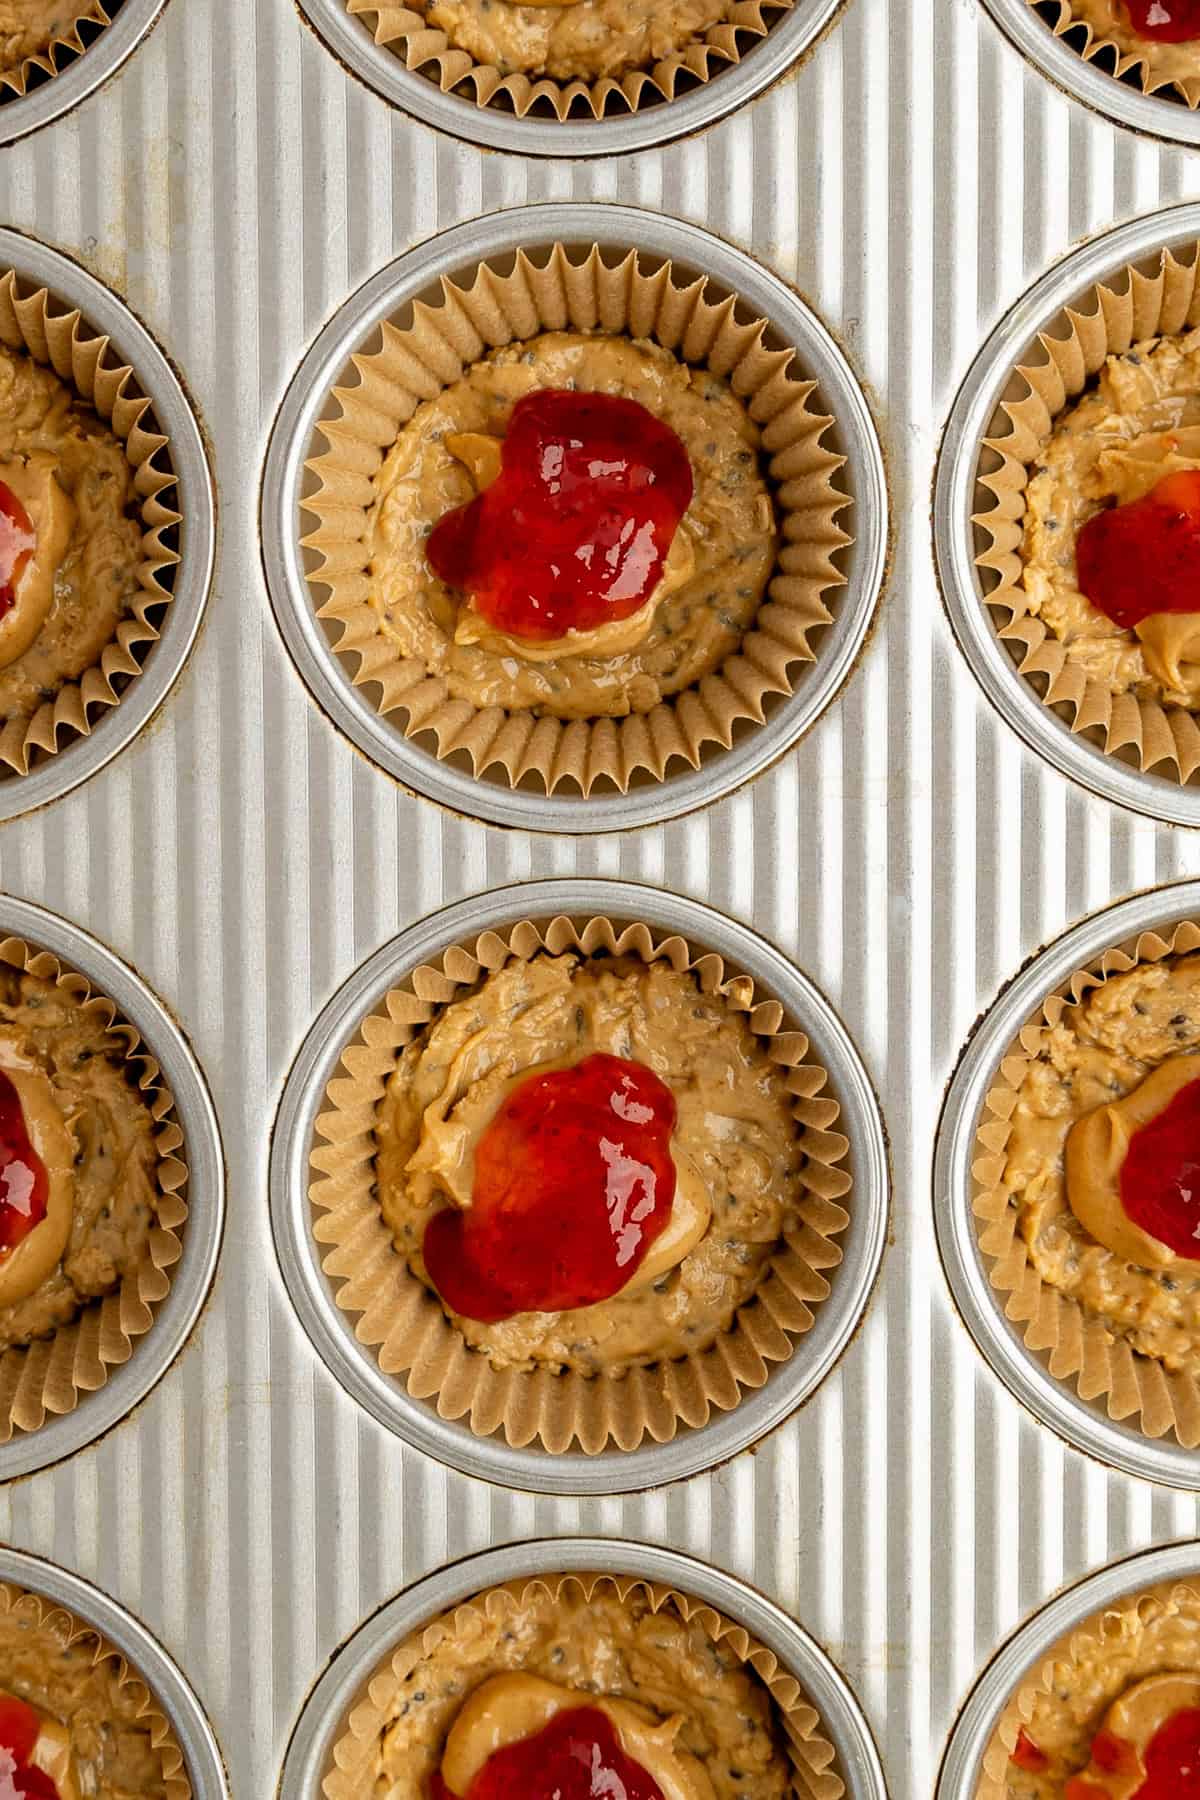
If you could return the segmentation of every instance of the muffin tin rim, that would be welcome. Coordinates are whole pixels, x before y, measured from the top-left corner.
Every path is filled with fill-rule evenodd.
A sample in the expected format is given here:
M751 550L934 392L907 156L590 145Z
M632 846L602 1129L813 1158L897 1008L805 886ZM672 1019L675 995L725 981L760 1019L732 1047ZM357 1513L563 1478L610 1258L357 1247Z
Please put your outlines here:
M328 52L379 97L412 118L472 147L520 156L582 159L630 155L704 133L759 97L787 76L835 23L847 0L796 0L792 10L779 18L736 64L724 66L708 80L682 96L597 119L518 118L515 113L444 90L436 79L407 67L401 55L387 45L377 44L365 20L350 14L345 0L294 0L298 11Z
M506 1581L548 1574L594 1573L647 1579L704 1601L759 1639L799 1681L837 1752L846 1781L847 1800L887 1800L887 1788L879 1753L862 1707L841 1670L800 1621L758 1589L721 1569L675 1550L616 1537L539 1537L478 1551L437 1568L406 1587L370 1616L340 1645L308 1693L291 1732L277 1790L277 1800L318 1800L330 1752L355 1694L388 1651L412 1631L454 1604Z
M144 1401L180 1356L207 1302L219 1260L225 1224L225 1168L217 1115L205 1077L191 1046L163 1003L134 969L83 928L39 905L0 893L0 930L53 953L67 968L76 969L136 1027L147 1050L159 1064L183 1133L188 1172L186 1195L189 1213L181 1231L183 1253L172 1269L170 1290L156 1308L152 1327L135 1342L130 1359L111 1370L102 1388L82 1395L72 1412L50 1417L36 1432L16 1432L0 1449L0 1483L29 1475L75 1454L117 1426Z
M577 835L650 826L679 817L736 793L792 750L823 718L858 665L882 600L886 580L891 524L887 477L878 430L860 380L827 325L775 270L700 226L613 201L550 201L474 217L420 243L381 268L333 312L292 376L271 430L260 495L260 536L265 579L278 631L311 700L379 771L456 814L496 826ZM833 592L834 622L823 629L813 663L801 665L796 690L778 699L765 723L747 728L730 750L712 749L698 767L619 792L574 796L512 788L454 767L391 724L354 684L317 618L302 560L299 498L316 423L353 352L370 340L380 323L444 275L452 277L485 260L525 248L536 251L559 241L662 257L708 273L795 346L802 372L816 381L818 403L827 406L847 457L853 538L847 581Z
M143 1621L96 1584L39 1555L0 1544L0 1579L63 1607L84 1624L92 1626L126 1658L133 1672L142 1679L178 1737L195 1800L228 1800L229 1790L223 1758L206 1710L178 1662Z
M157 639L149 647L141 669L89 733L36 762L27 774L0 778L0 824L61 799L104 768L132 744L170 696L195 644L206 610L215 564L216 516L215 487L198 415L170 359L124 299L72 257L19 230L0 226L0 266L12 269L22 281L45 287L51 299L78 309L85 327L110 338L110 354L130 366L137 387L147 398L169 447L180 516L179 560Z
M1002 1057L1026 1021L1064 980L1103 953L1150 929L1164 934L1184 919L1200 917L1200 879L1194 878L1150 889L1107 906L1066 929L1027 962L981 1016L961 1052L946 1092L935 1140L933 1168L934 1223L943 1270L957 1310L988 1368L1036 1419L1072 1447L1125 1474L1186 1491L1200 1491L1200 1449L1188 1450L1171 1438L1152 1439L1138 1429L1110 1419L1103 1405L1083 1400L1068 1380L1056 1380L1003 1312L1003 1298L991 1287L972 1209L972 1167L983 1100L994 1082Z
M1132 131L1184 146L1200 147L1200 109L1191 109L1182 101L1147 93L1117 78L1079 54L1037 14L1027 0L981 0L999 30L1035 69L1057 88L1108 119Z
M951 1727L939 1769L934 1800L972 1800L977 1792L982 1758L1001 1715L1019 1685L1058 1640L1082 1626L1093 1615L1125 1597L1167 1582L1200 1575L1200 1542L1183 1540L1147 1550L1131 1553L1064 1587L1019 1621L978 1673Z
M1014 369L1036 346L1037 333L1049 330L1062 310L1084 298L1092 287L1157 253L1200 240L1200 203L1191 202L1140 217L1091 238L1050 269L1005 310L973 360L954 401L941 439L934 481L933 531L935 568L944 605L957 644L986 698L1029 748L1045 762L1100 797L1164 823L1200 827L1200 785L1186 785L1129 765L1078 735L1044 703L1028 679L1021 675L995 627L976 565L972 517L978 508L977 471L983 447Z
M858 1331L873 1295L888 1236L891 1191L885 1127L869 1074L845 1025L813 981L766 938L706 904L634 882L599 878L554 877L485 891L436 911L388 941L349 976L309 1027L285 1081L272 1131L269 1172L270 1209L277 1262L294 1311L328 1373L384 1428L445 1466L497 1485L561 1496L613 1495L638 1492L718 1467L770 1433L816 1393ZM477 1438L466 1422L442 1420L432 1404L409 1396L402 1378L383 1375L373 1350L357 1342L353 1316L338 1308L312 1228L309 1163L314 1124L344 1048L361 1021L412 968L457 942L491 928L558 914L642 919L655 931L678 932L702 950L711 948L751 974L765 997L778 998L810 1038L843 1110L839 1125L851 1142L851 1224L838 1240L844 1258L831 1273L831 1289L790 1359L774 1367L766 1383L698 1429L681 1429L671 1441L589 1455L579 1450L554 1455L534 1445L515 1449L501 1437Z
M84 102L117 73L158 22L168 0L125 0L112 21L103 26L97 38L63 71L47 78L22 96L14 96L0 103L0 147L8 146L51 123Z

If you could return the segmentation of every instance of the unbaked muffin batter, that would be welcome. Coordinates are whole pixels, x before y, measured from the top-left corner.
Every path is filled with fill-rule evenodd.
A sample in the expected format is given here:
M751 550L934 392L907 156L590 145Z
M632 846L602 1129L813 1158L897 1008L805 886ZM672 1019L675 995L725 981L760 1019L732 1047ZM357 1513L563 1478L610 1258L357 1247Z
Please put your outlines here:
M475 1139L491 1118L507 1083L541 1065L603 1052L645 1064L672 1090L678 1109L674 1143L706 1187L713 1214L703 1239L653 1285L564 1313L523 1313L489 1325L451 1314L456 1329L499 1368L528 1368L539 1363L591 1372L689 1355L707 1348L759 1286L783 1237L798 1225L803 1154L785 1074L747 1024L719 995L705 996L689 974L635 959L590 959L571 954L513 962L446 1007L401 1054L379 1110L377 1172L380 1205L396 1245L416 1276L432 1288L421 1252L431 1212L449 1203L446 1188L458 1168L469 1170Z
M431 26L443 31L455 46L469 53L477 63L496 68L504 75L518 72L563 81L615 78L684 52L702 40L710 28L733 21L737 12L736 0L573 0L566 4L518 5L506 0L415 0Z
M775 511L760 463L760 434L726 381L690 367L657 345L625 338L556 333L498 351L420 407L402 430L375 478L369 523L371 598L382 632L398 650L444 680L453 696L481 709L492 705L570 720L647 713L667 696L681 693L725 662L752 626L774 567L777 544ZM429 567L424 548L434 525L477 493L468 467L447 448L447 439L473 433L501 438L515 401L539 388L575 388L633 399L674 430L689 453L695 492L675 539L692 559L692 575L663 596L641 641L609 653L543 658L456 639L465 597L439 580Z

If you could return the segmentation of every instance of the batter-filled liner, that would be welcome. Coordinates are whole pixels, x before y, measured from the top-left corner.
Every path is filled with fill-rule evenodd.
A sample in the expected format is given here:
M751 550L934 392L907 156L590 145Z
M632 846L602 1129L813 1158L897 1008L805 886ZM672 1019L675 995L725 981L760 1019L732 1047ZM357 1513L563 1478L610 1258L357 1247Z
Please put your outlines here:
M492 771L513 786L532 784L549 793L567 783L587 795L599 784L625 791L639 774L661 780L672 763L698 768L707 749L729 748L740 725L763 723L770 697L791 694L795 667L817 659L821 643L811 641L833 620L825 596L845 581L840 555L851 541L837 517L851 502L835 481L845 460L823 443L833 420L811 406L817 383L796 372L794 350L770 348L766 321L741 317L734 298L712 299L705 278L687 281L667 263L647 269L633 251L612 266L595 246L578 261L559 243L536 262L522 252L504 269L481 264L468 288L443 280L440 305L417 304L405 329L383 325L381 347L352 357L359 382L332 390L337 413L317 427L328 448L307 463L315 490L300 503L319 523L302 541L313 559L309 577L318 616L330 629L336 654L381 714L443 758L466 757L476 778ZM495 706L476 708L414 658L404 659L380 629L371 594L369 525L375 476L402 427L422 401L440 393L496 347L563 330L650 340L727 380L762 433L762 458L779 518L780 555L758 615L735 653L697 684L643 713L617 718L563 720Z
M1194 1585L1169 1581L1144 1592L1121 1598L1075 1627L1042 1654L1017 1687L1000 1716L984 1751L976 1800L1007 1800L1010 1761L1020 1730L1029 1725L1039 1698L1083 1678L1094 1692L1095 1676L1086 1674L1111 1663L1144 1632L1148 1622L1179 1614L1184 1607L1200 1620L1200 1594Z
M1042 20L1048 20L1055 36L1065 39L1084 61L1097 62L1115 80L1140 88L1143 93L1179 101L1194 111L1200 103L1200 42L1186 46L1147 44L1145 48L1125 46L1116 38L1076 11L1071 0L1026 0ZM1196 73L1172 69L1156 71L1153 65L1156 53L1181 49L1190 49L1198 65Z
M98 1669L108 1665L114 1687L129 1690L138 1724L144 1724L153 1750L161 1763L162 1784L169 1800L191 1800L193 1789L187 1773L184 1756L172 1726L147 1684L120 1653L92 1626L57 1603L7 1583L0 1583L0 1611L6 1618L14 1617L28 1636L29 1647L36 1650L40 1639L51 1654L56 1648L80 1646L90 1656L91 1666ZM6 1686L0 1669L0 1686Z
M1067 648L1029 608L1021 550L1027 487L1033 462L1047 442L1060 415L1077 400L1111 355L1121 355L1151 339L1182 334L1200 325L1199 244L1181 255L1165 249L1153 276L1130 265L1092 289L1079 306L1066 308L1038 334L1042 359L1021 364L1013 373L1021 393L1000 406L1007 428L986 439L977 482L992 495L995 505L974 515L978 542L975 559L984 589L984 602L998 619L997 634L1009 648L1021 676L1056 717L1110 755L1185 785L1200 771L1200 723L1192 710L1128 692L1116 695L1069 658Z
M96 34L111 23L119 8L119 0L93 0L66 17L60 29L50 37L46 45L24 56L9 68L0 69L0 103L15 96L23 96L31 89L51 79L85 53Z
M1059 1022L1067 1008L1114 975L1124 974L1136 965L1194 953L1200 946L1200 925L1185 920L1166 938L1150 930L1128 945L1107 950L1089 966L1074 973L1049 996L1001 1060L995 1082L986 1095L976 1136L972 1202L980 1250L991 1260L989 1283L1005 1300L1005 1316L1023 1329L1025 1345L1048 1365L1051 1376L1074 1387L1083 1401L1103 1401L1111 1419L1129 1424L1154 1440L1172 1433L1187 1450L1200 1446L1200 1382L1195 1375L1169 1371L1161 1362L1138 1351L1078 1301L1045 1282L1030 1258L1018 1225L1018 1208L1008 1201L1003 1185L1013 1113L1028 1067L1038 1056L1045 1032Z
M514 1615L528 1596L541 1593L553 1599L572 1589L586 1600L609 1594L623 1604L631 1595L645 1596L654 1612L673 1611L686 1623L697 1622L710 1639L750 1669L768 1693L781 1726L793 1773L792 1792L796 1800L839 1800L847 1789L836 1767L836 1751L825 1735L822 1720L794 1676L781 1665L775 1655L740 1626L693 1597L642 1578L586 1574L559 1576L551 1574L504 1584L460 1604L417 1630L391 1652L367 1681L332 1751L333 1768L322 1783L327 1800L356 1800L371 1789L371 1773L379 1738L392 1714L393 1701L416 1663L452 1635L471 1639L488 1620Z
M185 1144L171 1093L162 1080L160 1067L132 1024L120 1016L110 1000L92 990L86 979L51 955L12 936L0 940L0 963L60 987L73 1002L86 1006L122 1041L133 1079L154 1126L159 1196L157 1225L149 1231L142 1261L116 1291L87 1303L73 1321L25 1346L11 1346L0 1355L0 1442L8 1441L16 1431L36 1431L49 1416L72 1412L86 1394L104 1386L112 1370L134 1355L136 1340L151 1330L157 1309L170 1290L173 1269L183 1253L180 1234L187 1216Z
M478 105L524 117L532 114L553 119L618 117L668 102L736 65L794 5L796 0L735 0L729 19L710 27L690 46L616 78L560 80L512 72L476 60L469 51L453 43L447 33L428 24L424 0L415 0L412 6L380 4L380 0L347 0L349 13L367 19L377 44L390 48L409 68L436 83L444 93L458 93Z
M594 918L581 926L562 916L543 926L526 921L446 950L439 966L421 965L370 1014L343 1055L315 1128L310 1191L316 1241L329 1247L321 1265L333 1282L336 1305L356 1318L356 1338L375 1351L384 1374L402 1379L413 1398L433 1401L442 1419L464 1419L478 1437L500 1433L514 1448L536 1442L554 1454L576 1444L587 1454L671 1440L682 1427L701 1428L715 1412L731 1410L796 1351L830 1285L824 1273L842 1261L836 1238L848 1227L848 1139L835 1128L841 1111L802 1031L788 1024L777 1000L757 998L749 976L727 974L721 956L694 948L678 935L656 938L648 925ZM620 955L691 972L705 994L719 994L748 1024L786 1074L805 1156L798 1230L781 1239L761 1286L707 1350L615 1374L493 1368L486 1355L470 1350L433 1293L415 1276L396 1249L377 1200L375 1172L377 1111L400 1050L445 1003L513 960L574 951L589 955Z

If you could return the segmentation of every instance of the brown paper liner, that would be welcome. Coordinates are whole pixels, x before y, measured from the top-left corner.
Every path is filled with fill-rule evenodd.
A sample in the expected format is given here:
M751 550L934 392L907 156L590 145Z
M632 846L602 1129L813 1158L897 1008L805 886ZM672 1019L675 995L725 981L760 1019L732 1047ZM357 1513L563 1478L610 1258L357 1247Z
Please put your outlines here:
M476 777L496 768L514 786L532 781L549 792L570 781L586 794L604 780L624 792L639 771L661 780L672 761L699 767L706 746L730 747L739 722L763 723L768 696L791 693L791 667L816 660L811 635L833 620L823 596L846 579L834 558L852 541L836 520L851 501L833 482L845 459L823 445L832 420L809 407L817 383L795 373L793 350L768 348L766 321L741 319L734 299L710 300L704 277L685 285L668 262L645 273L635 252L610 267L595 246L580 263L557 243L541 264L520 251L510 272L481 264L469 288L444 281L441 306L416 305L406 330L384 324L382 348L352 358L359 382L332 390L340 414L317 427L329 447L306 464L318 485L300 504L319 521L302 543L317 558L308 580L327 594L316 602L318 616L337 628L335 649L384 716L400 715L405 736L425 738L440 758L466 755ZM730 659L699 683L644 715L569 722L460 701L416 659L401 659L380 631L371 603L367 530L373 478L401 428L423 400L435 396L495 347L563 329L654 339L681 358L727 379L760 428L780 519L782 550L754 626Z
M413 1398L434 1401L442 1419L465 1419L476 1436L500 1433L515 1448L537 1441L550 1453L562 1453L576 1440L586 1454L601 1453L609 1442L628 1452L647 1439L669 1442L683 1425L697 1428L767 1382L771 1366L787 1360L813 1321L813 1308L831 1292L823 1272L842 1261L835 1239L850 1222L841 1202L850 1188L847 1138L835 1129L840 1110L802 1032L787 1026L778 1001L757 998L748 975L727 976L721 957L695 949L678 935L657 939L647 925L592 918L582 928L561 915L543 927L522 920L503 936L489 930L472 943L447 949L439 966L420 965L364 1022L327 1089L328 1108L316 1121L310 1192L316 1240L331 1247L322 1260L341 1310L358 1316L356 1338L376 1350L382 1372L403 1378ZM529 960L540 951L632 956L691 972L706 994L720 994L748 1023L786 1073L806 1154L799 1228L783 1240L757 1293L739 1310L734 1325L702 1353L610 1374L493 1369L486 1355L469 1349L435 1297L396 1251L375 1192L376 1111L401 1048L456 994L515 959Z
M976 1800L1007 1800L1010 1759L1021 1729L1029 1725L1038 1699L1075 1671L1103 1656L1105 1646L1113 1647L1140 1635L1148 1621L1166 1611L1179 1612L1185 1605L1194 1615L1200 1607L1200 1592L1188 1583L1168 1582L1138 1594L1121 1598L1066 1634L1039 1657L1002 1712L983 1755Z
M117 1649L108 1643L96 1629L57 1603L6 1583L0 1583L0 1610L7 1614L16 1614L30 1633L52 1640L55 1647L84 1643L91 1649L93 1668L109 1662L115 1687L128 1688L137 1705L137 1718L144 1724L161 1763L163 1781L169 1800L191 1800L192 1790L183 1754L171 1725L144 1680Z
M1114 79L1128 84L1130 77L1143 93L1180 100L1193 110L1200 104L1200 73L1194 76L1155 75L1148 53L1126 50L1113 38L1097 30L1087 19L1077 16L1069 0L1027 0L1027 4L1044 20L1048 21L1055 36L1066 39L1085 62L1102 58L1103 67Z
M573 115L598 119L668 102L742 60L747 50L767 35L777 17L792 10L795 0L735 0L729 20L710 27L696 43L649 66L627 72L622 78L559 80L516 72L505 75L497 66L479 63L444 32L427 25L424 0L415 0L412 6L381 5L379 0L347 0L349 13L372 20L375 43L391 48L409 70L423 74L447 93L460 93L481 108L492 107L524 118L532 112L564 122Z
M172 1270L183 1252L179 1233L187 1216L185 1147L172 1096L162 1079L160 1067L131 1023L119 1016L111 1000L93 991L84 976L63 966L54 955L10 936L0 939L0 962L56 985L75 1003L84 1006L125 1042L125 1053L133 1068L135 1083L154 1123L158 1166L159 1204L158 1225L149 1232L144 1259L118 1290L88 1303L75 1319L46 1338L0 1352L0 1442L8 1442L16 1431L37 1431L48 1415L72 1412L85 1394L103 1387L113 1368L130 1360L135 1340L150 1331L157 1307L169 1292Z
M181 523L166 491L176 485L167 440L156 428L150 401L138 391L134 370L112 358L107 337L93 335L78 309L63 314L45 288L29 294L19 273L0 270L0 343L52 369L123 440L140 502L143 527L143 559L137 572L141 591L96 665L65 685L27 720L13 719L0 727L0 764L18 775L80 736L89 735L100 713L117 705L130 679L138 674L159 631L152 615L171 602L174 569L180 559L165 535Z
M994 1259L989 1283L1006 1298L1005 1317L1023 1326L1026 1347L1047 1359L1051 1375L1075 1387L1083 1401L1104 1400L1110 1419L1129 1423L1154 1440L1173 1432L1183 1448L1200 1446L1200 1379L1195 1375L1171 1372L1155 1359L1140 1353L1079 1303L1044 1282L1028 1256L1027 1247L1018 1230L1016 1209L1008 1203L1002 1187L1012 1116L1026 1071L1041 1049L1045 1032L1090 991L1138 964L1190 953L1200 948L1200 925L1186 920L1166 938L1153 931L1143 933L1129 946L1108 949L1088 967L1077 971L1045 1001L1039 1013L1024 1026L1000 1064L997 1077L986 1096L977 1133L973 1204L981 1252Z
M25 95L32 85L40 85L39 77L53 77L86 51L91 35L85 40L81 28L85 26L105 27L111 23L117 7L108 0L91 0L90 4L81 7L66 29L51 41L45 48L27 57L10 69L0 70L0 106L4 100Z
M1080 395L1111 354L1121 354L1152 338L1180 334L1200 324L1200 245L1189 249L1187 262L1165 248L1154 275L1128 265L1114 278L1093 288L1079 307L1066 308L1038 336L1043 360L1020 365L1014 373L1021 395L1002 404L1008 430L986 440L977 480L994 498L995 506L973 518L982 542L975 559L983 580L985 605L1008 618L997 626L998 636L1010 647L1018 671L1056 716L1107 753L1186 784L1200 768L1200 723L1191 710L1127 693L1115 696L1068 658L1065 645L1030 611L1023 584L1022 525L1030 467L1051 433L1056 418Z
M334 1767L322 1782L326 1800L356 1800L372 1790L371 1769L381 1734L386 1728L397 1693L416 1664L449 1636L471 1635L480 1629L482 1615L492 1618L516 1613L531 1594L545 1593L553 1599L567 1589L577 1589L585 1600L611 1592L623 1604L631 1594L646 1597L655 1613L672 1608L687 1624L696 1620L714 1643L722 1645L753 1671L770 1696L783 1730L792 1767L794 1800L840 1800L846 1787L836 1768L836 1750L823 1733L822 1720L794 1676L781 1665L775 1655L740 1626L689 1595L642 1578L593 1574L560 1576L548 1575L506 1583L459 1604L413 1633L391 1653L365 1684L365 1692L352 1709L331 1754Z

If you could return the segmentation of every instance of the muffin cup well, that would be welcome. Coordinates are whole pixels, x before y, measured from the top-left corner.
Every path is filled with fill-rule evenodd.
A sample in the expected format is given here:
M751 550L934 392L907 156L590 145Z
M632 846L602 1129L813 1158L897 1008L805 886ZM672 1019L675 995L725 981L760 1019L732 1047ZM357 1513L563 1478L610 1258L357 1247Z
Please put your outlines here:
M471 1597L415 1631L398 1646L367 1681L364 1696L354 1708L332 1750L333 1766L322 1784L326 1800L354 1800L371 1786L371 1766L379 1739L386 1726L396 1694L417 1662L449 1637L471 1638L490 1619L512 1617L531 1594L546 1594L553 1599L565 1590L576 1590L584 1599L610 1594L623 1603L632 1595L645 1596L655 1614L671 1608L687 1623L696 1620L710 1639L750 1668L767 1691L783 1729L793 1770L792 1792L796 1800L839 1800L847 1789L836 1768L836 1751L824 1734L821 1718L796 1679L767 1647L711 1606L681 1591L642 1577L584 1572L513 1580Z
M433 81L444 94L464 93L480 108L499 108L525 119L532 111L565 123L571 116L597 118L632 115L643 109L675 100L677 93L708 83L714 75L740 62L746 50L766 36L776 18L791 11L796 0L737 0L731 19L710 27L696 44L618 78L559 80L508 72L478 61L440 30L429 26L423 5L390 5L384 0L346 0L351 14L370 23L376 44L390 48L409 70Z
M1167 935L1145 930L1127 947L1108 948L1089 965L1077 970L1050 995L1001 1060L996 1080L987 1093L976 1134L977 1154L972 1167L975 1189L972 1201L980 1251L990 1259L989 1281L995 1291L1005 1296L1006 1318L1022 1328L1027 1348L1045 1356L1054 1379L1074 1384L1082 1400L1103 1402L1111 1419L1128 1422L1152 1439L1172 1432L1186 1450L1200 1445L1200 1379L1167 1371L1161 1363L1140 1353L1075 1300L1043 1282L1017 1228L1017 1214L1002 1188L1012 1116L1026 1071L1039 1052L1046 1032L1060 1021L1064 1012L1114 975L1125 973L1137 964L1191 953L1200 948L1200 926L1189 920L1177 924Z
M165 492L177 484L168 440L156 427L150 399L138 390L134 369L112 357L107 336L93 334L80 310L58 311L45 286L32 292L16 270L0 271L0 343L53 370L123 441L141 506L143 559L138 568L139 595L98 661L77 680L68 682L27 720L12 719L0 729L0 761L15 777L25 775L34 764L58 753L68 743L88 735L105 712L118 706L128 681L140 674L150 645L160 636L152 614L171 604L172 571L180 559L166 537L181 521Z
M85 1395L104 1386L113 1367L126 1363L134 1352L136 1340L151 1330L157 1308L170 1290L173 1269L183 1252L180 1236L188 1211L185 1195L188 1176L183 1135L175 1115L173 1096L163 1083L160 1067L132 1025L118 1014L116 1006L55 956L11 935L0 939L0 963L53 984L74 1004L83 1006L120 1039L135 1083L153 1120L158 1161L159 1209L157 1225L150 1231L142 1261L115 1292L87 1303L74 1320L26 1346L12 1346L0 1355L0 1443L8 1442L16 1432L36 1432L49 1416L73 1412Z
M1020 675L1049 709L1108 755L1134 761L1143 772L1164 772L1185 785L1200 771L1200 721L1190 710L1126 693L1114 696L1070 659L1065 645L1030 611L1023 585L1022 526L1030 468L1060 416L1102 369L1107 358L1153 338L1181 333L1200 324L1200 244L1182 257L1173 249L1162 250L1157 273L1149 276L1131 264L1095 286L1081 304L1065 309L1065 329L1040 332L1041 361L1020 363L1013 374L1020 394L1001 403L1008 431L988 437L977 481L993 496L995 506L974 516L980 540L975 556L987 607L1007 615L997 634L1009 648Z
M62 1604L54 1603L37 1593L0 1580L0 1610L7 1615L15 1615L33 1643L40 1637L53 1647L85 1643L91 1652L93 1667L108 1663L117 1688L127 1688L137 1703L139 1720L145 1725L161 1767L163 1784L168 1800L191 1800L193 1789L187 1773L183 1752L171 1724L144 1679L93 1625L76 1616Z
M1150 53L1126 50L1114 37L1099 31L1087 20L1077 15L1070 0L1023 0L1041 18L1044 5L1052 7L1055 15L1051 28L1058 39L1067 38L1075 51L1086 64L1102 57L1106 71L1114 82L1128 83L1131 77L1141 93L1147 96L1164 96L1180 101L1193 111L1200 105L1200 72L1193 76L1154 76Z
M45 49L25 58L11 69L0 70L0 98L7 98L5 92L23 97L38 77L56 77L63 62L83 54L86 46L80 29L87 24L103 28L110 24L115 9L103 0L90 0L90 4L81 7Z
M808 1059L808 1038L785 1025L782 1007L774 999L757 999L750 976L726 977L724 960L676 935L656 936L648 925L592 917L582 928L561 915L543 927L526 920L446 949L439 965L422 965L368 1017L326 1089L327 1108L316 1121L309 1196L317 1215L312 1227L340 1309L356 1316L355 1336L375 1350L382 1372L403 1378L412 1396L433 1401L441 1419L464 1420L478 1437L498 1432L515 1448L537 1442L554 1454L578 1445L587 1454L670 1441L682 1426L697 1428L767 1382L772 1366L789 1359L831 1287L823 1272L842 1261L836 1237L847 1228L848 1139L835 1129L841 1108L827 1091L827 1071ZM511 961L575 950L584 954L625 955L691 972L707 994L720 994L746 1021L787 1076L806 1153L800 1229L778 1249L762 1287L708 1350L674 1362L637 1367L621 1375L495 1370L484 1355L470 1350L429 1290L395 1249L375 1193L375 1117L399 1051L444 1004Z
M587 797L600 785L625 793L638 777L662 782L672 764L696 769L712 746L729 749L740 726L763 724L769 697L791 694L793 669L821 655L811 638L833 620L825 596L846 580L837 559L852 541L837 517L851 502L835 483L844 459L822 442L834 421L809 405L817 384L794 371L794 351L769 348L765 319L744 319L732 298L709 300L704 278L684 282L667 260L648 272L632 250L614 267L594 245L581 262L557 241L543 263L526 254L480 262L470 286L442 278L440 307L416 306L405 330L384 325L382 347L352 357L358 384L333 389L338 414L316 426L328 448L308 461L314 489L300 503L318 522L302 541L313 559L308 575L320 619L337 632L335 651L379 713L431 747L439 759L466 759L476 779L492 771L514 789L532 784L550 796L563 785ZM682 358L727 379L761 429L782 528L779 562L754 626L733 656L697 685L643 715L568 722L455 700L444 682L414 659L403 660L381 635L370 599L368 524L375 474L399 431L423 399L436 395L495 347L564 329L653 339Z

